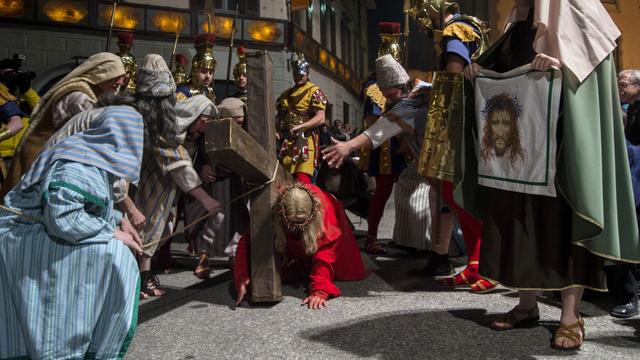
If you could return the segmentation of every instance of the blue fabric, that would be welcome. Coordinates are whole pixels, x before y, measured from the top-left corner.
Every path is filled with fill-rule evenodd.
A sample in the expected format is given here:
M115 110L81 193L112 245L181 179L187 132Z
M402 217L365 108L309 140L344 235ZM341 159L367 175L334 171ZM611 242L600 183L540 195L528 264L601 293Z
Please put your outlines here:
M445 51L447 55L452 54L457 55L461 57L465 60L465 65L471 64L471 56L477 49L477 44L474 42L463 42L457 38L453 37L445 37L444 41L446 45Z
M119 215L114 208L112 186L115 178L105 171L89 165L62 160L56 162L48 169L40 182L26 189L14 188L5 198L5 205L21 211L25 217L0 210L0 316L0 359L15 358L50 359L83 359L91 353L97 359L114 359L123 357L135 329L137 307L139 272L135 258L127 246L113 237Z
M378 116L382 115L382 109L374 102L368 97L365 101L364 108L364 116Z
M464 42L460 39L456 37L450 37L448 36L443 39L443 49L446 54L456 54L464 59L467 65L471 63L471 57L479 47L475 41L468 42ZM462 16L459 14L455 14L452 20L446 25L450 25L457 22L460 22L473 28L476 33L479 33L479 30L474 26L467 22L463 20L455 21Z
M181 93L185 95L187 97L191 97L192 95L188 85L181 85L177 87L176 92L177 93Z
M21 179L20 189L25 189L40 181L46 173L56 161L63 159L94 166L115 176L126 180L134 184L138 183L143 152L144 142L144 125L142 117L135 109L129 106L109 106L93 122L93 127L69 136L61 142L41 152L31 168Z
M22 117L23 115L18 106L15 102L11 101L7 101L4 105L0 106L0 121L5 124L8 123L10 118L17 115L18 116Z

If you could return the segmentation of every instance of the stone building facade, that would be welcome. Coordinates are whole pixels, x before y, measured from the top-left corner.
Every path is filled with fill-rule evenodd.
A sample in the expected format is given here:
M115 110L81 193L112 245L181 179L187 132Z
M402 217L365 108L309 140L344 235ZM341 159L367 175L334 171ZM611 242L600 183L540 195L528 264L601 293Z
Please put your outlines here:
M288 62L294 49L291 36L296 25L295 18L305 17L304 29L297 28L305 35L311 30L307 40L330 54L341 68L348 70L349 80L345 80L345 72L332 71L311 54L311 79L325 90L331 104L328 117L333 120L344 120L361 129L361 105L357 94L360 81L368 70L365 65L354 60L367 54L366 41L359 41L367 33L358 31L361 23L366 24L366 9L372 7L366 0L351 1L309 0L307 8L290 13L285 0L239 0L240 16L237 25L236 43L242 43L248 51L267 50L273 62L273 93L275 97L293 84L291 71ZM108 13L113 0L82 1L78 0L15 0L23 7L19 13L11 13L11 9L4 9L0 2L0 58L6 58L18 53L26 55L23 68L35 71L39 75L33 83L36 90L45 90L88 56L104 50L107 40ZM159 29L152 20L157 16L181 16L186 22L177 46L176 53L185 53L189 59L196 53L192 43L196 34L206 31L207 18L203 13L205 0L128 0L120 3L115 15L120 16L120 11L131 10L138 19L136 26L131 29L116 27L109 51L117 52L115 31L134 31L135 37L132 53L139 62L147 53L158 53L170 62L175 32ZM229 35L223 32L230 29L236 0L214 0L214 33L219 31L214 52L217 62L215 77L217 98L223 99L227 73ZM64 18L54 20L46 11L48 6L67 6ZM352 43L340 44L341 35L354 39ZM79 22L68 17L75 14L83 17ZM231 58L231 67L238 61L234 52ZM306 18L313 19L307 24Z

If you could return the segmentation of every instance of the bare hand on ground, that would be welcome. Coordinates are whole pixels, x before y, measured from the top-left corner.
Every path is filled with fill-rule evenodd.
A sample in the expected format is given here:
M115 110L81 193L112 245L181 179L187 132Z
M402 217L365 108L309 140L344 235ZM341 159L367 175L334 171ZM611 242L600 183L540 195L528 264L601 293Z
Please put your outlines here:
M313 310L325 308L327 305L327 300L323 298L312 294L304 299L302 303L302 305L307 304L308 308Z

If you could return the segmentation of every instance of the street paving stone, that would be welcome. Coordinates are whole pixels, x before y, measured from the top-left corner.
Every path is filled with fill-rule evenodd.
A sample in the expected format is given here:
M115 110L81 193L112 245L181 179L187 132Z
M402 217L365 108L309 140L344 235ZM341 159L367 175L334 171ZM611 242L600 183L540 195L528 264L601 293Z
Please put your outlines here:
M210 279L201 281L191 274L195 261L186 257L181 259L192 268L168 275L160 275L161 281L168 291L165 297L141 301L137 332L126 359L174 359L178 360L213 359L510 359L640 359L640 317L624 320L611 318L607 313L612 304L605 295L588 294L582 310L586 325L586 341L579 352L558 352L548 347L560 313L559 303L547 293L540 300L541 326L505 332L495 332L487 327L491 317L512 308L518 302L516 293L502 288L493 293L482 295L472 294L464 289L450 289L439 287L436 280L406 277L406 271L421 264L420 257L411 257L393 248L388 256L375 258L362 254L365 264L375 272L361 282L338 282L344 296L330 300L327 309L312 311L300 305L305 293L302 284L283 286L284 298L281 303L270 306L250 306L245 303L233 311L231 305L231 272L222 266L215 270ZM389 201L381 227L381 238L390 240L393 228L393 202ZM366 223L351 215L360 235L366 228ZM184 243L172 246L176 257L184 253ZM457 258L457 270L461 270L465 259Z

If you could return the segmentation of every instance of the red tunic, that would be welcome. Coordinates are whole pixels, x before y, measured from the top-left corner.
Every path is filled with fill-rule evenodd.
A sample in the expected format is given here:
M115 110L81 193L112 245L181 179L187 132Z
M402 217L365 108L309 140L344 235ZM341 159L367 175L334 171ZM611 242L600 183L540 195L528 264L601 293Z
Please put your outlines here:
M355 281L364 279L368 274L363 263L345 211L337 199L312 184L305 184L320 200L323 219L323 233L318 239L318 251L312 255L306 255L302 241L288 235L285 254L289 262L280 271L284 283L303 280L308 276L309 284L309 293L324 298L340 296L341 290L334 284L334 280L343 281ZM234 268L234 279L237 290L244 280L249 279L249 245L247 236L243 236L238 244Z

